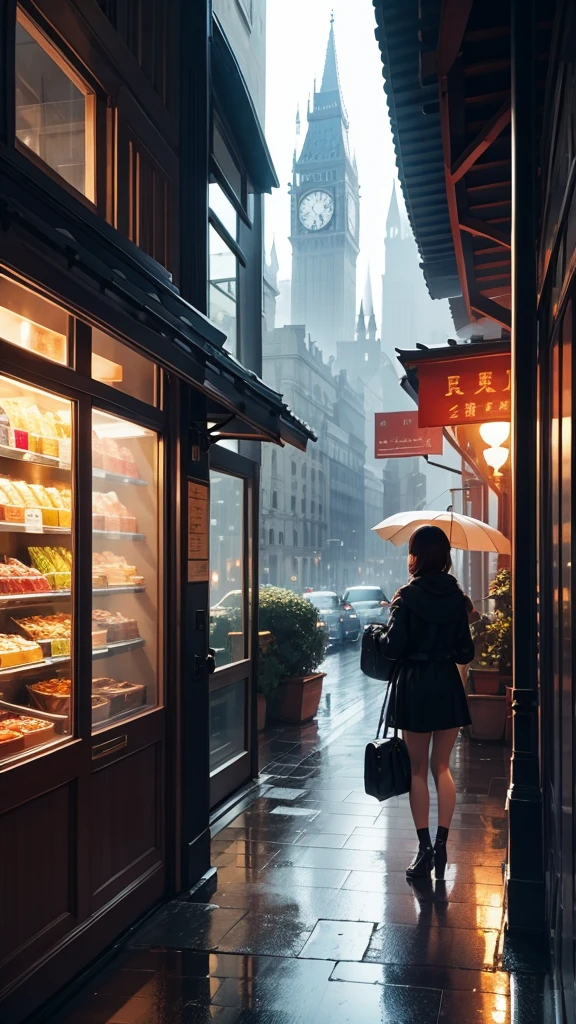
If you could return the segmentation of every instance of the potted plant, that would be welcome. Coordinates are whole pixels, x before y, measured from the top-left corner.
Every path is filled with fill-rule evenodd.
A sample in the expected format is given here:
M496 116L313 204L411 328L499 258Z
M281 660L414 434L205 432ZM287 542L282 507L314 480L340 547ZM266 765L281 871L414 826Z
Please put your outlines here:
M472 719L471 736L476 739L499 740L503 738L506 725L506 682L510 679L512 659L512 619L510 570L504 569L497 573L490 586L490 596L495 600L495 613L491 616L481 616L471 629L475 643L476 656L470 672L473 690L469 695L469 706Z
M327 640L325 631L318 626L317 612L313 604L291 591L266 585L260 589L259 602L259 629L271 632L273 640L260 655L258 688L274 684L274 710L285 721L300 723L313 718L317 712L321 696L324 674L316 671L324 658Z

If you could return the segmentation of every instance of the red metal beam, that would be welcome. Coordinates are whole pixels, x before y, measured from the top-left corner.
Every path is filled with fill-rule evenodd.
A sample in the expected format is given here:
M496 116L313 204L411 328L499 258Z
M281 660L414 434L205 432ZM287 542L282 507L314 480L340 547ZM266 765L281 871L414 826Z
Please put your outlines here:
M483 129L469 145L460 156L452 165L451 174L453 183L458 182L471 168L501 133L505 126L510 123L511 115L510 101L509 96L497 113L485 124Z
M468 217L460 218L459 226L460 230L471 234L477 237L483 237L491 241L495 242L509 250L511 249L511 241L510 234L499 229L489 222L467 216Z

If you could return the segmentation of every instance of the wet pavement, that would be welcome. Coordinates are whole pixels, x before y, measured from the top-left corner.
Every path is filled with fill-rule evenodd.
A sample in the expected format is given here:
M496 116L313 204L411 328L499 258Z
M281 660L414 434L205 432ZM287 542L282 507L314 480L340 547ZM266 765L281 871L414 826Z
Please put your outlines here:
M547 982L539 957L528 956L512 974L502 970L503 940L502 873L506 844L507 749L459 737L452 761L459 797L449 840L449 865L444 882L408 884L404 873L416 846L407 796L379 804L364 793L362 772L364 743L374 735L382 687L359 673L356 647L329 655L323 700L317 721L302 728L279 726L268 730L261 740L262 785L249 806L218 821L213 839L213 863L218 869L218 884L208 905L177 898L162 907L132 937L129 947L56 1018L59 1024L346 1024L485 1024L543 1024L543 995ZM435 803L432 797L431 827L435 827Z

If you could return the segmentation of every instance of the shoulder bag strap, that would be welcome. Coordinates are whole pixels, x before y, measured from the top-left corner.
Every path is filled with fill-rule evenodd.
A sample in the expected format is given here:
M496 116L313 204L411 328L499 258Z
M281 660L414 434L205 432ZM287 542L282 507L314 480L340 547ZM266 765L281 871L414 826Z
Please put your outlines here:
M378 739L383 725L386 709L387 704L390 692L391 682L389 680L387 687L381 711L376 735L376 739Z

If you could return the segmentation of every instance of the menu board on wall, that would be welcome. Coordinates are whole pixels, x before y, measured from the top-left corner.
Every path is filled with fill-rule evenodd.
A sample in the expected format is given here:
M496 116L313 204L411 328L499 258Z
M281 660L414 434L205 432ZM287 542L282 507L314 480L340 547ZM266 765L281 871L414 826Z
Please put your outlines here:
M192 481L188 481L188 582L207 582L209 578L209 489L207 484Z

